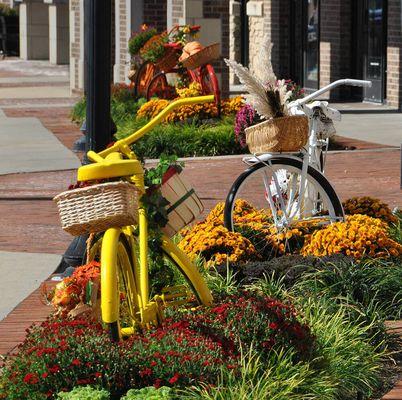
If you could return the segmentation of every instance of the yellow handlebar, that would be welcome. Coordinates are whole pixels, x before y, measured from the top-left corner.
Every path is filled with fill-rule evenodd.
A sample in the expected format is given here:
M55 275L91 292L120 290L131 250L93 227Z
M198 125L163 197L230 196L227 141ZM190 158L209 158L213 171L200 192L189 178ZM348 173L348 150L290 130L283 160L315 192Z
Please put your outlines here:
M151 120L144 126L134 133L127 137L118 141L112 146L98 153L91 151L88 152L87 155L90 160L96 162L102 162L107 155L111 153L115 152L124 147L127 147L141 138L147 133L156 125L162 121L167 115L175 109L181 106L188 105L196 104L200 104L214 101L214 95L209 95L205 96L199 96L195 97L178 99L167 106L164 110Z

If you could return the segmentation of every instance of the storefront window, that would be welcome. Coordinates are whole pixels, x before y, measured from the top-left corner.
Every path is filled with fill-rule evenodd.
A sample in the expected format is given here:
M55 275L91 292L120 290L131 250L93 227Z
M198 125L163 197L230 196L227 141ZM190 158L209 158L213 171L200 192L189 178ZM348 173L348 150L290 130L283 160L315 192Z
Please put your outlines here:
M319 0L306 0L305 7L306 24L304 48L304 86L307 88L316 89L318 88L319 58Z

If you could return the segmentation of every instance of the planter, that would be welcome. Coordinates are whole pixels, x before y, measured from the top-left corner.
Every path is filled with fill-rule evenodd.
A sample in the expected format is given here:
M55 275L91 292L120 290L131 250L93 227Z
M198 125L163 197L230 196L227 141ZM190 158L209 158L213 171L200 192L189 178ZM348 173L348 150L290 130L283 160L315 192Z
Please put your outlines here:
M199 198L192 187L180 176L182 169L171 167L164 176L161 188L162 195L170 202L167 210L168 214L168 223L162 230L167 236L172 237L183 228L195 220L203 211L203 206Z

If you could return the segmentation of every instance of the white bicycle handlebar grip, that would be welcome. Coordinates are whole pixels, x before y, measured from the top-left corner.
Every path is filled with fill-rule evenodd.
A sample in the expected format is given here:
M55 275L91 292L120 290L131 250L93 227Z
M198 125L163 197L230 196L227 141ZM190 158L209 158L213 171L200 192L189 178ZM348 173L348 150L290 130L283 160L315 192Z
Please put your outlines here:
M356 86L363 87L368 87L368 88L372 86L372 82L367 80L360 80L350 79L346 79L346 85Z

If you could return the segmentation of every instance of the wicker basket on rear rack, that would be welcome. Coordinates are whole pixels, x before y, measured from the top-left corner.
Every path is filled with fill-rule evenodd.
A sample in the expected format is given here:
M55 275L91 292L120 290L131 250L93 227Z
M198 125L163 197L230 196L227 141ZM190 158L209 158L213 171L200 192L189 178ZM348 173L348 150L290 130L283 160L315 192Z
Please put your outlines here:
M139 193L137 189L134 185L127 182L120 181L99 184L77 189L69 190L59 194L53 199L57 204L63 230L75 236L91 233L101 232L111 227L120 227L135 224L138 220L138 201Z
M203 65L208 64L220 57L220 43L215 43L205 47L196 53L191 55L182 61L182 65L186 68L191 69L195 69Z
M185 181L181 175L182 169L176 166L177 167L170 167L164 176L161 187L161 191L164 198L169 201L169 205L167 206L168 218L168 223L162 230L167 236L172 237L183 228L195 220L202 212L204 208L201 201L191 186Z
M308 117L304 116L286 116L265 121L245 129L247 144L251 153L257 154L259 153L282 152L296 152L306 145L309 133Z

